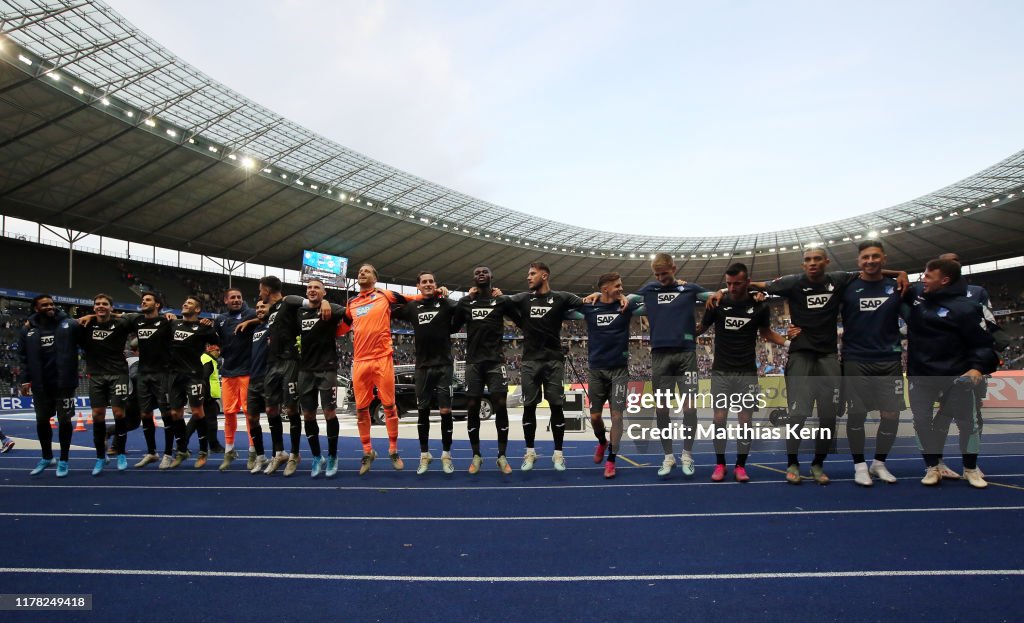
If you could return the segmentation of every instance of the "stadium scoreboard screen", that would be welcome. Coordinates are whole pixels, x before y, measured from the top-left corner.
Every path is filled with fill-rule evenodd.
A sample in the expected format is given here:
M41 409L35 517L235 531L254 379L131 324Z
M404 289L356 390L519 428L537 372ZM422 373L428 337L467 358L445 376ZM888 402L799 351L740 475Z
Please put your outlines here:
M301 281L304 283L314 278L322 281L326 287L344 288L346 284L348 259L344 257L335 256L308 250L304 250L301 273Z

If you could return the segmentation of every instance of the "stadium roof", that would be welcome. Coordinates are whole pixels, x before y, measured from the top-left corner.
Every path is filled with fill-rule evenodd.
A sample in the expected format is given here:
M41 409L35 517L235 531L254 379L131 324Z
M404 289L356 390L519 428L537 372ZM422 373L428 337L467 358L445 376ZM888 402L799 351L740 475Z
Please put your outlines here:
M467 283L474 264L487 263L509 290L522 285L526 264L538 258L552 266L556 288L590 290L600 273L617 269L632 287L649 275L648 255L664 251L676 256L683 278L715 283L731 261L745 261L760 278L799 270L800 250L810 243L826 245L837 268L854 268L857 241L875 233L886 242L891 263L915 270L940 252L956 249L967 263L1019 256L1024 227L1024 150L981 172L922 197L855 217L800 228L718 237L666 237L607 232L529 215L483 201L378 162L267 110L193 68L99 1L0 0L2 14L0 53L0 212L76 230L253 263L296 268L303 248L374 262L383 281L411 283L419 269L432 268L449 284ZM821 214L828 216L827 197L822 198ZM680 207L680 219L695 218Z

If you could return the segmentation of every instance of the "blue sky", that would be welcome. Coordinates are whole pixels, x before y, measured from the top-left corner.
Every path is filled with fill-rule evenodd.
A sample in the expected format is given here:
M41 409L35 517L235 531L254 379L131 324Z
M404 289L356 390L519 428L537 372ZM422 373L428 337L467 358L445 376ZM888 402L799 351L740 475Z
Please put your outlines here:
M1024 1L771 2L393 1L284 1L108 0L117 11L186 61L257 102L357 151L431 180L509 208L605 230L643 234L700 235L747 233L812 224L896 205L966 177L1023 148L1024 124L1020 42Z

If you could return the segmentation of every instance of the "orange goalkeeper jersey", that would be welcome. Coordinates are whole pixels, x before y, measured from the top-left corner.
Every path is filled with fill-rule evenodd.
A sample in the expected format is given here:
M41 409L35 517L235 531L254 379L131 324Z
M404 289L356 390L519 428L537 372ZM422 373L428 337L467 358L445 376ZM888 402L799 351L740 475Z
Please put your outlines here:
M375 288L367 292L361 293L347 302L345 322L339 324L338 335L345 335L350 329L353 333L353 361L366 361L391 356L393 351L391 335L391 306L422 298L420 294L404 296L391 291Z

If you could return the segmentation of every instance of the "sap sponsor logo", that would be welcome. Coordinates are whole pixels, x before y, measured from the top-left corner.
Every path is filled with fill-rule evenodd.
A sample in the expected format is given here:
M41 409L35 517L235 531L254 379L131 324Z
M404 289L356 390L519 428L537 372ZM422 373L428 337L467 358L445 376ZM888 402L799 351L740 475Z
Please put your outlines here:
M256 331L253 336L253 342L257 342L261 341L264 336L267 332L266 328L261 330L257 331Z
M551 311L552 307L532 306L530 308L530 319L537 319L542 318Z
M372 305L364 305L356 308L356 316L361 317L367 315L372 309Z
M736 317L724 317L724 328L728 330L740 330L750 322L750 318Z
M310 331L316 324L320 318L306 318L301 320L301 331L306 332Z
M596 317L596 323L598 327L605 327L611 325L619 316L619 314L597 314Z
M832 298L832 293L825 293L823 294L814 294L806 296L807 309L819 309L825 307Z
M492 309L484 309L476 308L471 310L471 316L473 320L482 320L487 318L491 315Z
M173 340L178 342L182 341L186 341L193 333L189 331L185 330L175 330L173 336Z
M106 339L113 334L113 331L97 329L92 330L92 339L101 341Z
M141 328L137 330L137 334L139 339L148 339L154 335L158 330L154 328Z
M54 340L55 336L51 335L41 336L41 347L46 348L51 348L54 344Z
M422 312L418 313L418 324L428 324L438 315L439 311L430 311L428 312Z
M887 297L873 297L871 298L863 298L859 299L859 310L863 312L870 312L876 310L890 299Z
M657 304L669 304L676 300L680 293L676 292L674 293L657 293Z

